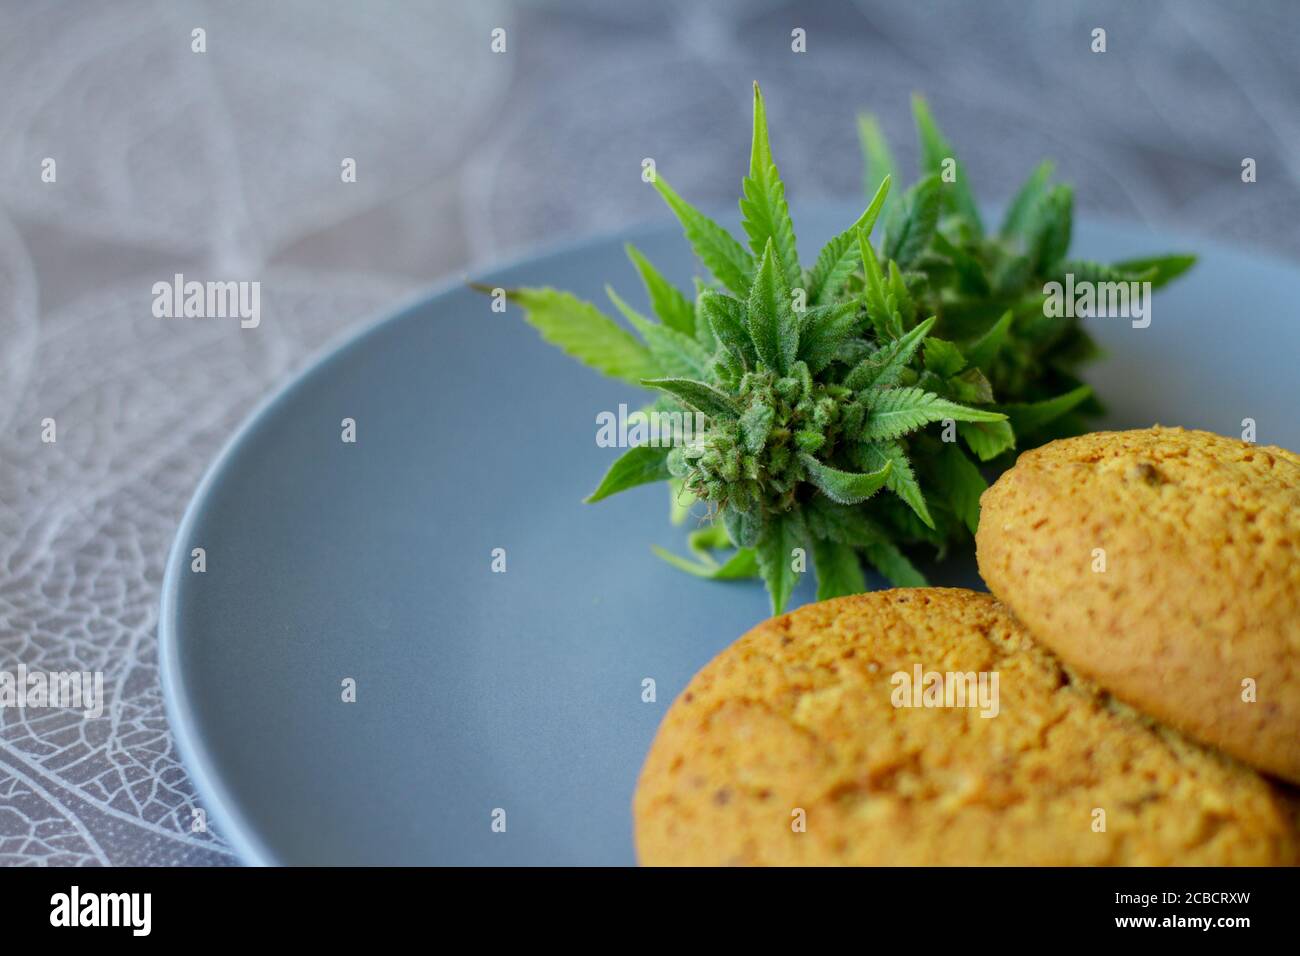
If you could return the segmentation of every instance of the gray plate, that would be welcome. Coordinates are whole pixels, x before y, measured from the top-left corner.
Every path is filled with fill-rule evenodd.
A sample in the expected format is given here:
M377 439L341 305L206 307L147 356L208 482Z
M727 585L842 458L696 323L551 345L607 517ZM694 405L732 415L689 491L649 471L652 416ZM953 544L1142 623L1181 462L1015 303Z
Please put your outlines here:
M624 864L633 862L630 803L640 763L666 707L697 668L767 613L760 584L697 582L651 555L651 542L683 551L683 534L668 524L664 487L636 489L592 507L580 503L618 452L595 446L596 412L641 400L641 393L585 370L540 341L515 313L491 313L485 298L454 284L346 341L262 406L225 449L202 482L182 522L167 568L160 628L162 671L172 729L213 823L247 862L290 864ZM1085 222L1077 228L1076 254L1102 258L1191 249L1204 257L1193 273L1157 296L1151 327L1137 331L1120 318L1090 321L1110 357L1090 375L1120 425L1179 424L1239 435L1243 417L1257 420L1259 441L1300 448L1293 363L1300 350L1297 270L1209 244L1125 226ZM501 269L485 278L494 285L550 284L601 302L606 280L637 305L639 285L621 247L629 237L683 287L695 269L677 228L666 226L570 248ZM861 209L804 210L797 223L805 257ZM936 572L936 583L979 585L969 558ZM358 443L340 442L340 420L356 419ZM207 573L190 573L192 547L206 549ZM508 572L491 573L491 551L506 548ZM642 703L642 680L657 682L657 703ZM343 679L356 680L357 702L341 702ZM491 830L495 808L506 810L506 833ZM812 599L806 583L795 603Z

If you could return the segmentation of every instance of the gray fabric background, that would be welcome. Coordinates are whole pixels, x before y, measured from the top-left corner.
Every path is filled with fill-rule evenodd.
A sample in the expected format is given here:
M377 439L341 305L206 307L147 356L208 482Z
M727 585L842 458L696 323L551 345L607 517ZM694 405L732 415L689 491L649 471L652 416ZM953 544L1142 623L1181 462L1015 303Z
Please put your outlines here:
M1300 9L1291 3L829 2L730 2L358 3L240 3L0 4L0 400L0 669L103 670L108 710L96 721L66 710L0 710L0 864L227 864L235 862L218 834L190 832L195 797L168 733L156 665L157 606L164 558L179 517L207 462L250 408L324 342L438 279L553 242L668 217L639 175L647 155L687 198L716 207L734 202L748 154L750 79L762 82L797 224L800 200L860 195L862 178L852 117L862 107L878 113L905 168L915 163L907 96L924 90L986 201L999 202L1044 155L1077 187L1081 211L1210 235L1300 258ZM170 323L151 317L152 284L181 271L191 278L261 280L263 323L254 333L227 321ZM341 158L357 158L358 183L340 183ZM1094 26L1108 30L1108 53L1088 51ZM57 419L58 443L40 443L40 420ZM509 52L491 54L489 32L505 27ZM190 52L191 28L207 29L208 53ZM1257 159L1259 182L1241 184L1240 161ZM790 52L791 28L807 30L807 54ZM39 180L45 156L57 160L58 183Z

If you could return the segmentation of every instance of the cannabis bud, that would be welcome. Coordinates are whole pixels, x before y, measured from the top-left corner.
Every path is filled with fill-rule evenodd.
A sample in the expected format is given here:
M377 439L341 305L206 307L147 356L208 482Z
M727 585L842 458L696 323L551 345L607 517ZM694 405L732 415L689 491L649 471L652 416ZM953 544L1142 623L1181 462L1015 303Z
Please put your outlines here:
M1191 265L1190 257L1167 257L1110 266L1067 262L1071 196L1065 187L1050 187L1042 166L1013 202L1000 234L987 238L959 166L951 182L939 173L952 154L920 100L915 105L926 175L889 209L881 255L869 240L890 194L893 164L873 122L862 120L863 143L872 166L887 169L862 215L822 249L810 269L801 265L782 183L770 150L763 98L755 84L752 154L740 204L748 248L677 195L661 177L654 181L713 280L699 283L693 300L676 289L633 247L627 248L657 320L644 316L607 287L611 302L640 336L639 340L589 303L553 289L514 289L507 293L547 340L605 374L658 390L651 411L699 415L707 427L680 442L632 447L612 465L589 502L647 482L669 481L678 521L691 501L703 502L713 523L689 535L696 561L655 549L665 560L690 573L717 579L762 576L777 614L785 607L809 551L818 577L818 599L866 590L861 558L898 586L925 583L900 546L930 544L942 555L954 541L968 541L977 526L979 496L987 485L977 462L993 462L1015 449L1018 433L1046 436L1050 425L1091 409L1091 393L1070 371L1092 351L1078 321L1044 320L1042 283L1067 270L1163 283ZM711 553L726 546L736 550L721 563Z

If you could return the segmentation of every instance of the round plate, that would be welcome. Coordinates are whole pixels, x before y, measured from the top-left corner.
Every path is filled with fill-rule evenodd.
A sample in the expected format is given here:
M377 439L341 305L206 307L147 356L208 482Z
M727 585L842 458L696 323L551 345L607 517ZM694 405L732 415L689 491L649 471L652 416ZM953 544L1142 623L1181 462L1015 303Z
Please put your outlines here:
M215 461L182 520L166 571L160 627L162 672L171 725L209 817L247 862L287 864L625 864L634 862L630 805L641 762L666 707L698 668L768 612L759 582L713 583L688 577L651 555L651 543L684 553L684 531L669 524L666 487L637 488L594 506L581 503L619 452L595 445L597 412L644 402L644 393L589 372L541 341L515 310L495 314L488 298L454 283L346 341L260 407ZM1165 251L1195 250L1203 259L1189 275L1155 296L1151 326L1137 330L1125 319L1088 320L1109 356L1089 373L1117 425L1181 424L1236 435L1252 417L1261 442L1300 448L1293 360L1300 351L1300 325L1294 321L1300 275L1289 265L1135 227L1083 221L1076 230L1075 255L1106 260ZM696 268L678 228L666 225L539 256L480 277L491 285L552 285L601 303L606 281L645 307L622 244L629 239L685 288ZM861 209L836 206L805 210L797 222L805 258ZM968 557L931 570L936 583L980 586ZM205 549L206 572L192 573L189 554ZM356 443L340 440L345 417L356 422ZM497 548L505 550L506 573L492 570ZM642 700L645 680L655 681L655 701ZM343 702L348 679L355 682L355 702ZM793 603L813 599L806 580Z

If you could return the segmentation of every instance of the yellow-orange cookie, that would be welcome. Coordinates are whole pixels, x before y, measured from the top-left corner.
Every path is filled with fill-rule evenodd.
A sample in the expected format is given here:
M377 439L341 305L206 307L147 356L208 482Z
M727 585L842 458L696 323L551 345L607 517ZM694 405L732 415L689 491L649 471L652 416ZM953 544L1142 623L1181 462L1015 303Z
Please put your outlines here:
M822 602L765 622L734 643L697 674L666 715L643 768L633 806L638 857L644 865L801 864L923 865L1010 864L1284 864L1296 861L1297 840L1290 808L1274 786L1250 769L1151 722L1068 672L992 596L958 589L898 589ZM910 701L897 674L914 675L916 667L939 674L985 675L986 703L993 702L992 675L997 674L996 706L951 706L894 706Z
M1094 434L1058 441L1026 453L983 495L977 540L980 571L989 586L1039 640L1069 664L1130 704L1265 771L1300 783L1300 457L1278 447L1261 447L1208 432L1159 428Z

